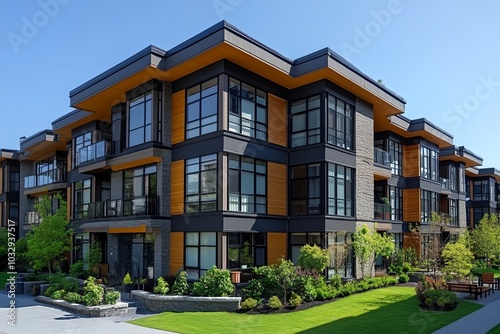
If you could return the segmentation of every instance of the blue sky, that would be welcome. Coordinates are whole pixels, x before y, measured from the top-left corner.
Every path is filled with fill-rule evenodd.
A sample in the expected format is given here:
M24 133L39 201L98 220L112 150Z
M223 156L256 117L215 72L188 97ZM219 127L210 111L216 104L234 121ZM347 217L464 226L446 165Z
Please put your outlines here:
M18 148L20 136L29 136L50 126L53 120L72 110L69 106L69 91L151 44L167 50L224 19L249 35L289 58L294 59L325 47L330 47L374 79L382 79L385 85L407 100L405 115L411 119L424 117L453 135L455 146L463 145L484 158L484 166L500 168L500 155L494 139L500 131L498 119L500 102L500 22L498 18L500 3L493 0L477 1L440 2L424 0L309 1L289 0L206 0L176 1L154 0L4 0L0 14L0 71L3 79L0 84L1 148Z

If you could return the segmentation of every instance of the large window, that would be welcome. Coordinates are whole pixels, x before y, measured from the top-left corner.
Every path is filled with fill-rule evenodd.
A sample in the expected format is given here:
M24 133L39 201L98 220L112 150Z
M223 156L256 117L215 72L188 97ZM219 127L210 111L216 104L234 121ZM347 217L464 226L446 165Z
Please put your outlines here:
M473 200L476 201L487 201L490 199L489 190L489 180L485 179L487 180L474 180L473 183Z
M266 264L266 233L228 233L227 237L228 243L228 269L244 269L256 266L261 266Z
M354 106L338 98L328 94L328 143L350 150L353 150L353 135L354 123L353 118L354 110Z
M321 126L321 105L320 94L312 97L298 101L292 103L291 109L292 119L292 125L291 146L295 147L313 144L320 142Z
M9 187L9 191L14 192L19 191L20 187L20 172L18 171L11 170L10 173ZM4 181L7 182L7 180Z
M267 171L266 162L246 157L229 154L229 210L250 213L266 213L266 177Z
M209 133L217 131L218 89L217 78L214 78L192 87L187 90L186 139L192 138Z
M397 187L389 186L389 197L391 213L391 220L395 220L402 221L403 219L403 189Z
M124 198L128 199L145 196L157 196L157 182L156 165L149 165L133 169L125 170L124 175Z
M450 223L452 224L450 225L458 225L458 221L459 217L458 212L458 200L456 199L450 199L450 207L449 212L451 219Z
M402 145L399 143L389 139L388 142L388 151L390 156L391 162L391 173L394 175L402 175Z
M431 213L434 212L438 212L439 203L438 202L438 197L437 193L425 190L421 190L421 221L424 222L429 222L431 218Z
M453 191L457 191L458 189L458 167L453 165L450 165L449 168L449 174L450 190Z
M263 140L267 140L267 96L266 92L260 90L250 85L230 77L229 82L229 130L246 136Z
M319 162L314 164L304 165L292 167L291 172L291 214L295 215L320 214L322 212L321 207L321 165Z
M152 140L153 131L152 124L152 93L148 93L129 101L129 147L135 146Z
M197 280L207 272L212 266L217 265L216 260L216 251L217 247L216 236L216 232L185 232L185 269L188 275L188 279L193 280Z
M423 178L435 181L438 181L439 170L438 169L438 153L435 151L421 145L420 152L420 176Z
M91 202L91 185L92 183L90 178L85 180L74 182L74 219L81 219L88 218L89 205Z
M212 154L186 160L186 199L185 197L186 212L215 211L217 208L216 204L217 192L217 154Z
M81 135L74 138L74 150L73 154L74 160L74 167L78 165L79 165L80 161L78 161L78 157L79 157L78 153L81 149L89 146L92 145L92 132L88 132L86 133Z
M339 165L328 163L328 214L342 216L354 216L354 184L353 180L355 174L353 169Z

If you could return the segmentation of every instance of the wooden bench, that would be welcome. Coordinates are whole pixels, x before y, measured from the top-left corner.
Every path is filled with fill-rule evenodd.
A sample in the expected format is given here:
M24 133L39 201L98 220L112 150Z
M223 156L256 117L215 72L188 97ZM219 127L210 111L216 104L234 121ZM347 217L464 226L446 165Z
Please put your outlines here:
M458 292L465 292L471 294L469 295L474 295L476 301L478 298L478 294L481 298L485 297L487 297L487 293L491 293L491 289L489 287L483 286L479 286L475 284L455 283L447 283L448 289L449 291Z
M496 278L494 277L494 273L482 273L480 277L479 278L479 285L482 285L480 286L487 284L488 286L492 286L492 288L493 294L495 289L498 290L500 290L500 278Z

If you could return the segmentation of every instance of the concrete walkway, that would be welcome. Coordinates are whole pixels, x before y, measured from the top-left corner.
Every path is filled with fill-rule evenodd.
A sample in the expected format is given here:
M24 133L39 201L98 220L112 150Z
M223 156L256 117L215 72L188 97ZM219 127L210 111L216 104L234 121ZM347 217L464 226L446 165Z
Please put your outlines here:
M107 333L134 334L138 333L150 334L169 333L164 331L146 328L127 323L125 322L142 316L129 314L119 316L99 318L89 318L76 315L69 312L65 311L35 302L31 295L16 295L15 301L16 305L15 313L16 325L15 327L8 324L9 320L9 304L10 300L5 292L0 292L0 334L64 334L96 334Z

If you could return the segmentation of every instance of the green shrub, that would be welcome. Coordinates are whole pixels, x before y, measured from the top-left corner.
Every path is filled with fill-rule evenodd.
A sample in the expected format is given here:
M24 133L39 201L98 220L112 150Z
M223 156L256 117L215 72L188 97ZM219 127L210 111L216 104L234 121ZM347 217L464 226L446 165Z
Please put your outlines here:
M302 298L298 295L293 292L292 292L291 296L289 300L289 306L295 308L301 304L302 302Z
M423 306L428 309L433 310L442 311L446 311L455 309L458 303L458 298L455 293L445 290L426 290L424 293L425 300Z
M63 299L66 294L66 291L62 289L61 289L52 293L50 297L53 299L59 300Z
M243 289L243 294L244 298L249 299L261 300L263 295L264 289L264 288L261 282L263 280L259 279L253 279L248 282L247 286Z
M127 271L127 273L124 277L122 282L123 282L124 285L133 284L133 282L129 273Z
M173 286L171 291L173 295L187 295L189 292L189 286L187 280L188 275L187 275L186 271L181 271L178 275Z
M68 292L64 297L63 299L68 302L73 303L81 303L83 300L83 296L78 293L74 292Z
M256 300L252 298L248 298L241 302L241 308L244 310L249 310L254 308L257 307L258 303L257 300Z
M314 301L316 298L316 287L315 280L312 276L308 275L302 275L297 277L293 286L292 291L299 295L303 299L308 302Z
M231 281L230 276L229 270L219 269L215 266L214 266L206 272L205 275L201 277L199 281L195 282L193 286L193 294L199 296L205 296L212 297L225 296L232 295L234 291L234 287Z
M120 296L120 292L116 291L108 291L104 296L104 303L107 304L114 305L119 298Z
M69 272L69 276L76 278L81 278L86 272L85 268L84 270L84 265L83 261L78 261L70 265Z
M66 278L62 280L61 284L62 288L68 292L73 292L78 293L81 291L81 287L79 283L76 279L70 278Z
M272 296L268 301L266 305L270 308L273 309L278 309L282 307L282 304L280 300L277 296Z
M412 268L410 264L408 263L404 263L402 267L402 269L403 273L407 273L412 271Z
M166 295L168 293L169 289L168 283L165 281L163 277L159 277L157 280L157 285L154 287L153 292L156 294Z
M306 244L300 248L300 254L298 260L298 264L303 268L310 270L315 270L319 272L323 272L330 262L330 254L328 250L320 247L316 245L310 245Z
M48 287L44 294L47 297L51 297L54 292L60 289L54 286L49 286L51 287Z
M316 294L316 300L321 300L319 301L328 300L332 298L331 290L327 288L318 288L315 290Z
M409 280L409 276L407 274L403 273L399 275L398 280L399 283L407 283Z
M87 306L95 306L101 304L103 300L104 293L104 289L100 286L95 283L95 278L91 276L86 279L85 281L84 291L84 295L83 298Z
M337 274L330 279L330 284L331 286L336 288L340 287L342 283L341 280L341 276Z

